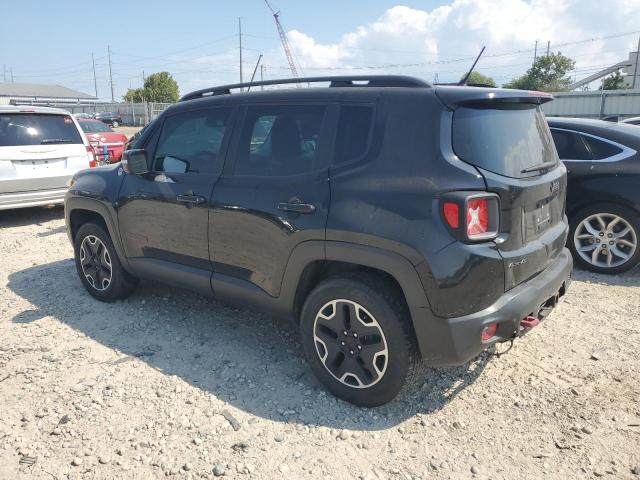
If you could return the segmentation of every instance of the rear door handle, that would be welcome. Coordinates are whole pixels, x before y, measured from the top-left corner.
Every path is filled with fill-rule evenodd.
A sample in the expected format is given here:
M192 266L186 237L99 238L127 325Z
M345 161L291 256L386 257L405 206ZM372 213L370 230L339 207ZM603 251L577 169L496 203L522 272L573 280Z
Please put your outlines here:
M197 195L185 195L181 194L176 196L176 200L182 203L191 204L191 205L204 203L206 201L205 197Z
M306 203L298 202L284 202L278 204L278 209L282 211L301 214L308 214L315 213L316 209L315 205Z

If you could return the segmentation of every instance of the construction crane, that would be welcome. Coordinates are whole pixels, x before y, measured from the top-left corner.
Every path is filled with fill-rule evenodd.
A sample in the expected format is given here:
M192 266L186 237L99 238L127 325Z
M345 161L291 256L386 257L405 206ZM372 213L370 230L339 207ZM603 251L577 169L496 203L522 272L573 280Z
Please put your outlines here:
M298 79L299 77L291 49L285 32L280 22L279 17L280 11L275 11L271 5L268 0L264 0L266 4L270 10L275 20L276 25L281 42L293 77Z

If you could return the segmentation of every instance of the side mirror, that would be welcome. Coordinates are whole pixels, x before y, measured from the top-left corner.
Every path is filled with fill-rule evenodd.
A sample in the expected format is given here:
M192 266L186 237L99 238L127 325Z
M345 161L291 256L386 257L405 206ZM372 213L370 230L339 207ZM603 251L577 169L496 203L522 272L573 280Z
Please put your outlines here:
M127 150L123 153L121 163L125 172L136 175L142 175L148 172L147 155L145 149L135 149L131 150Z

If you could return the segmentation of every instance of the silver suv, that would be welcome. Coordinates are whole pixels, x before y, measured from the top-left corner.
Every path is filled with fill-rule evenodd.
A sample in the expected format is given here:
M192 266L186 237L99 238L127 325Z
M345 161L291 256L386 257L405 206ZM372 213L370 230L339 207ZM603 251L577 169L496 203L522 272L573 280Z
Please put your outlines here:
M68 181L79 170L96 166L94 153L76 119L64 110L44 107L22 106L0 106L0 210L51 204L63 203Z

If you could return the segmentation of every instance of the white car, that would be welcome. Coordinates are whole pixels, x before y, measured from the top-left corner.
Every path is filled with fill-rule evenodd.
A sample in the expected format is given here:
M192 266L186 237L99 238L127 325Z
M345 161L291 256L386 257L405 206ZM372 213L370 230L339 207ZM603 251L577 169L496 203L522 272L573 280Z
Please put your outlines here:
M640 125L640 117L629 117L631 118L627 118L620 121L622 123L636 125Z
M44 107L20 106L0 106L0 210L63 203L68 181L79 170L95 167L96 163L93 149L75 118L66 110Z

